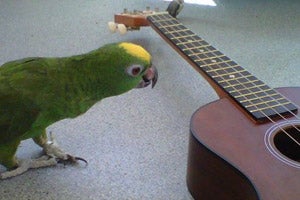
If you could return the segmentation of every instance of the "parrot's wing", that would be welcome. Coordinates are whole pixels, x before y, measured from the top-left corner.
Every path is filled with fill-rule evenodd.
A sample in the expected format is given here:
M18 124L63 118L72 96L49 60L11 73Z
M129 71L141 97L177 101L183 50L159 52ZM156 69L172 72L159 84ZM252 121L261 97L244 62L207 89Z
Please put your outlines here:
M21 137L24 134L30 129L32 124L36 119L40 111L33 100L27 94L38 92L33 86L35 81L31 82L32 77L24 68L24 64L28 62L33 59L25 59L7 63L0 67L0 133L0 144L8 142ZM31 85L31 87L27 86Z
M0 119L0 143L6 143L21 137L25 133L30 129L32 124L36 119L38 115L39 111L37 110L30 110L28 107L28 100L24 99L20 101L22 99L15 95L6 95L0 94L0 114L1 112Z
M0 75L7 83L10 88L15 91L31 99L35 98L37 94L41 92L42 89L47 86L48 76L48 64L45 58L27 58L6 63L0 69ZM4 82L0 78L1 86Z

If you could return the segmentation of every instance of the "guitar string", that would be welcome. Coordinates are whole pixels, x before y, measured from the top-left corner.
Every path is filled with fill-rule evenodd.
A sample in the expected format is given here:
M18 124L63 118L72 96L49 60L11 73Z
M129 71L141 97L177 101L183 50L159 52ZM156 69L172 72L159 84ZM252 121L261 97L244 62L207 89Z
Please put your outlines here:
M283 119L286 121L288 121L299 133L300 131L294 124L291 124L289 120L288 120L283 116L279 113L273 108L269 106L268 108L270 109L270 108L278 115ZM300 143L295 139L281 127L279 128L291 139L297 144L300 146ZM256 104L253 104L263 115L271 121L271 122L276 123L275 121L274 121L266 114L261 110L259 109L258 108ZM281 104L278 100L279 99L272 98L273 100L277 100L275 101L280 104L278 105L284 107L287 111L291 113L298 118L295 114L288 109L287 108L287 107ZM213 54L216 55L215 53L208 50L208 52ZM221 78L227 82L229 82L228 81L221 76ZM229 63L224 63L228 66L230 67L232 67L227 64ZM239 81L240 85L244 85L242 84L241 83L238 79L238 83ZM241 73L235 69L233 70L236 71L239 73ZM239 92L237 93L243 94L238 91L240 90L235 90ZM263 91L263 92L268 95L265 91ZM224 55L223 53L223 57L227 57ZM254 86L255 86L252 82L251 84ZM176 31L174 28L173 32ZM256 97L260 97L258 96L255 94ZM273 90L276 94L277 92ZM204 55L208 58L210 58L206 56L207 55ZM247 87L243 86L244 87L247 89ZM212 68L208 66L210 69ZM264 84L264 85L268 87L268 86ZM187 47L186 45L183 46ZM205 49L207 50L206 46ZM173 35L172 32L171 35ZM200 58L197 56L196 56L196 57ZM220 59L221 61L223 60L221 59ZM231 59L228 60L231 61ZM250 80L247 78L246 78L246 79ZM271 87L270 89L272 90ZM281 95L280 92L279 94ZM222 57L221 55L220 57ZM224 71L226 71L225 69ZM193 47L193 44L192 45Z
M277 112L277 110L272 107L268 106L268 109L271 109L278 115L283 119L286 121L299 132L300 132L300 131L297 126L296 126L293 124L282 115L281 113ZM293 141L299 146L300 146L300 144L294 137L281 127L280 128L282 132L283 132ZM276 122L271 119L273 118L271 118L261 110L258 108L257 104L253 104L257 110L263 114L268 120L275 124ZM287 111L293 114L295 116L293 112L290 112L290 110L285 106L280 103L277 98L271 98L276 102L280 104L277 106L281 106L285 108L286 110ZM210 52L206 47L203 48L214 55L216 55L214 52ZM245 84L243 82L242 84L239 80L235 80L241 85ZM221 76L221 79L225 80L227 83L228 81ZM240 94L243 94L238 90L234 90L236 91ZM241 73L235 69L232 69L236 72ZM226 63L222 62L225 64L230 67L226 61ZM252 81L252 86L256 86ZM259 96L255 94L253 95L259 98ZM206 58L210 58L206 55L205 56ZM209 66L208 67L209 69L213 69ZM196 55L197 59L198 58L200 57ZM263 93L267 94L264 90ZM246 90L247 90L249 91L250 90L246 88ZM186 47L188 46L184 45L182 45ZM217 75L221 75L219 74L217 73ZM220 60L222 61L221 57ZM203 52L202 55L204 55ZM231 59L228 60L231 61ZM217 66L219 66L218 63ZM246 79L250 80L247 78L246 78ZM226 57L225 54L224 56ZM205 61L204 62L207 64ZM298 118L297 115L296 117ZM179 41L181 41L180 39ZM226 71L225 69L224 71ZM265 105L267 105L266 103ZM193 47L193 44L192 45ZM205 67L205 64L204 65Z
M238 84L242 86L247 89L243 89L246 90L250 91L250 93L252 93L248 88L248 87L243 84L238 80L237 80L240 84ZM236 89L235 92L237 92L243 96L247 95L248 94L244 94L239 91L239 89ZM276 95L277 94L280 95L282 94L278 93L270 88L270 90L274 91ZM208 53L212 53L212 54L216 55L215 53L210 51L209 49L208 52ZM221 65L222 63L228 65L226 66L233 67L227 64L229 63L222 62ZM242 76L244 75L240 73L240 72L233 68L231 69L234 69L236 73L237 72L239 72ZM276 102L279 103L279 106L284 106L278 101ZM257 88L258 88L257 86L250 82L250 84L251 84ZM227 80L222 77L221 78L227 82L228 82ZM218 58L222 57L226 57L223 53L223 56L221 56ZM233 62L232 60L227 57L229 60ZM210 66L206 66L208 67L213 70ZM269 106L268 109L273 108ZM198 47L199 48L198 46L195 46L192 44L194 47ZM205 54L206 58L208 58L210 57L206 57L208 56L206 55ZM196 57L202 59L199 56ZM264 84L264 86L265 86L269 87L268 86ZM203 55L204 55L204 53L200 53ZM276 100L278 99L272 98L275 100ZM256 97L259 97L256 95L255 93ZM183 46L187 47L186 45ZM207 50L206 46L205 49ZM272 109L275 111L277 110ZM210 47L214 48L211 46L210 46ZM221 59L220 59L221 61L223 60ZM229 85L231 85L230 82ZM268 96L270 95L268 94L267 94ZM286 110L289 111L289 109ZM221 51L220 53L222 54ZM204 62L206 63L205 60ZM248 73L251 75L249 72ZM255 105L257 104L252 104ZM175 30L174 28L173 30ZM209 62L208 64L210 64ZM224 71L226 71L225 69ZM220 75L219 73L218 75Z
M232 67L233 66L228 65L228 61L235 62L226 56L219 51L218 51L213 47L209 45L204 45L207 46L208 46L216 50L212 51L211 50L204 47L204 48L208 51L204 53L200 52L202 53L197 52L197 54L200 54L205 55L206 58L209 58L206 54L210 53L213 54L219 58L222 62L221 63L221 64L225 64L236 72L239 72L234 74L241 74L243 77L243 74ZM272 91L273 91L275 95L280 95L283 97L284 97L283 95L270 88L265 84L262 81L263 85L261 86L265 86L267 87ZM246 90L250 91L248 87L242 84L238 84L241 86L245 87L241 90ZM241 89L238 89L233 92L239 92L239 94L243 94L240 96L250 95L248 94L244 94L239 91ZM277 106L285 106L275 98L271 98L280 104ZM251 82L247 82L254 86L256 86L251 88L255 88L255 87L260 89L260 93L262 88L257 87L257 85L255 85ZM226 60L226 62L222 61L222 58L223 57L225 57L229 59L230 60ZM217 52L221 53L222 56L220 56L215 53L216 52ZM250 73L242 68L244 71L241 72L246 72L250 74L248 75L252 75ZM263 92L269 96L265 96L267 97L271 97L264 90ZM287 100L287 98L286 97L287 103L292 103L291 101ZM208 67L212 70L215 70L210 67L211 66L205 66ZM203 58L198 57L200 56L194 55L201 59L203 60ZM250 102L252 99L248 100L246 100ZM269 106L268 109L273 108ZM192 44L195 47L199 47ZM224 80L225 80L222 76L221 78ZM238 79L237 81L240 83L241 83ZM289 109L286 109L286 111L289 111ZM254 81L259 81L258 79ZM172 30L175 30L174 32L177 30L174 29ZM226 70L226 69L224 71L228 72ZM220 75L222 74L218 74L216 75ZM248 79L248 80L250 79L246 78L244 79ZM258 104L254 104L252 105L256 105ZM180 25L182 24L177 23ZM186 45L183 46L187 47ZM266 105L266 102L262 102L265 103ZM206 42L203 40L202 40L202 41ZM205 63L207 62L205 61L204 61ZM183 24L182 26L184 27ZM212 63L207 63L210 64ZM258 97L257 94L256 96ZM201 45L203 45L202 43ZM188 48L190 48L189 46ZM203 48L202 46L201 48ZM194 47L193 49L195 49Z
M271 109L278 115L292 126L299 132L300 132L300 131L297 126L296 126L287 119L276 110L272 107L269 106L268 108ZM287 107L278 101L278 99L271 97L274 100L281 106L284 108L294 116L298 119L299 119L297 115L296 115L289 109L287 109ZM261 110L260 110L256 104L254 104L251 106L255 106L266 118L273 123L277 123L274 120ZM280 128L282 132L283 132L291 139L297 144L300 146L300 143L295 139L281 127ZM176 32L178 33L176 29L172 28L175 26L170 27L172 32L170 33L167 28L162 25L169 33L179 40L173 33L173 32L177 33ZM246 90L250 91L250 95L251 94L253 93L242 83L238 80L235 80L238 82L246 88ZM209 50L205 47L200 47L205 49L209 53L211 53L218 57L215 53ZM222 61L221 57L225 57L229 59L229 61L233 61L222 53L220 54L224 56L219 56L218 58ZM173 19L170 20L173 21L174 20L176 24L175 24L172 22L174 26L175 25L177 24L180 25L184 27L184 26ZM245 76L242 74L238 71L236 69L232 68L235 72L240 73L241 76ZM231 85L222 75L221 78L225 81L230 85ZM240 94L245 95L238 90L234 90ZM194 44L190 43L193 47L199 48L198 46L194 46ZM228 64L228 63L222 62L225 64L230 67L233 67L229 65ZM264 93L270 97L269 94L268 94L263 90ZM195 55L197 58L201 59L199 56ZM165 19L160 19L165 22L166 22ZM181 42L190 42L185 40ZM276 93L277 93L275 90L270 88L272 90ZM184 44L183 45L188 48L189 47ZM261 98L255 94L254 95L259 98ZM255 86L254 84L250 82L253 86ZM206 54L205 57L209 58ZM206 67L208 67L211 69L213 69L209 66ZM198 54L203 54L204 56L204 53L200 53ZM248 100L249 103L252 100ZM249 80L250 79L246 77L246 79L248 79ZM219 74L217 73L217 75L221 75ZM268 87L268 86L264 84L264 85ZM263 88L259 88L260 90ZM284 97L283 95L279 93L281 95ZM188 31L190 31L189 28ZM218 63L217 66L219 66ZM224 71L228 72L225 70L224 70ZM235 86L232 87L235 88ZM194 36L189 36L192 37Z
M268 105L267 109L268 108L271 109L279 116L286 121L290 125L294 128L300 133L300 129L292 123L279 112L277 112L277 110L272 107ZM300 118L296 115L289 109L276 98L270 96L266 96L270 98L275 102L279 104L275 106L280 106L285 108L285 110L292 114L295 118L299 119ZM217 56L219 55L215 54L215 50L213 51L212 51L206 47L202 47L200 48L205 49L206 53L200 53L203 55L207 58L209 59L209 57L205 54L209 53L214 54L212 55ZM241 72L229 65L227 61L226 62L220 62L226 65L227 67L231 67L232 71L238 72L233 74L238 74L238 73L242 76L238 78L240 78L244 75ZM268 95L264 90L256 86L250 79L246 77L245 79L247 79L252 86L260 89L259 93L260 92L262 91L265 95ZM270 122L277 123L276 122L261 110L258 110L267 118L268 118ZM292 140L300 146L300 143L290 135L291 134L286 133ZM245 89L245 84L238 80L235 80L240 84L238 85L243 85L244 88L242 90L247 90L251 92L251 91L247 88ZM280 95L285 98L288 102L293 103L289 100L283 95L279 93L279 95ZM225 82L229 82L224 78L223 79L223 75L217 73L217 75L221 75L221 79L227 81ZM238 94L244 94L240 92L240 89L236 90L233 91L240 93ZM222 57L224 57L229 58L223 54L224 55L218 58L222 61ZM254 105L249 104L252 106L256 106L254 107L258 108L257 104L252 104ZM258 98L260 97L256 94L254 94L254 96ZM210 69L215 70L209 66L206 66ZM292 104L296 106L295 107L299 108L299 106L294 104ZM251 98L250 100L246 100L251 103ZM205 62L207 61L203 61L207 64L211 64ZM227 73L226 69L222 71L224 71ZM277 93L273 88L272 91L276 92ZM267 86L268 87L267 85L263 84L263 86ZM215 65L219 66L219 63ZM249 95L250 94L245 94L245 95ZM199 58L197 55L195 56ZM285 132L283 129L281 130ZM263 104L267 105L266 103ZM231 59L228 60L231 61ZM228 73L226 76L228 75L229 77ZM252 92L250 95L252 94L253 96ZM244 72L246 71L241 71Z

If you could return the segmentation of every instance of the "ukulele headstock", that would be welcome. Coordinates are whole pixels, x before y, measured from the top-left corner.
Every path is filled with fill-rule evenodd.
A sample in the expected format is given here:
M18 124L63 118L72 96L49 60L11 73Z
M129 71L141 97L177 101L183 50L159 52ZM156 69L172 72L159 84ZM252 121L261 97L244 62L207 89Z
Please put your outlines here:
M137 10L129 11L129 10L125 8L123 12L118 14L114 14L114 22L108 22L108 25L111 32L114 33L118 30L120 34L124 34L128 31L140 30L140 27L147 26L149 26L149 22L147 20L147 16L155 13L159 11L156 8L154 11L149 8L151 7L147 7L146 10L142 11Z

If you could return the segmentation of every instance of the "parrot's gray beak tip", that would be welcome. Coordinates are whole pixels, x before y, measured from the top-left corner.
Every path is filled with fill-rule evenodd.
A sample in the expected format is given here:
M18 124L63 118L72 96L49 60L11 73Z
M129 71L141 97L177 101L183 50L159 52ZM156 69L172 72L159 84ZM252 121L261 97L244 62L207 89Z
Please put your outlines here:
M143 78L143 79L137 87L138 88L142 88L146 87L151 84L153 89L156 84L158 79L158 72L155 66L151 66L145 73L142 78Z
M153 75L152 79L150 79L152 82L152 87L153 89L156 84L158 79L158 72L155 66L153 66L149 69L152 71Z

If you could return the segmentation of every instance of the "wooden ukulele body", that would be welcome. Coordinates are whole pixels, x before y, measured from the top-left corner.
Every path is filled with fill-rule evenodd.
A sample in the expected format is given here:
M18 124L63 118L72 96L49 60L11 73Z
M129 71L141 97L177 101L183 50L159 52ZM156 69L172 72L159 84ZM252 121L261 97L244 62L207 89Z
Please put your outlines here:
M252 199L275 200L296 200L300 198L300 169L289 165L278 159L268 151L264 139L266 133L269 128L273 126L274 123L256 124L252 121L233 104L226 98L222 98L203 107L196 111L192 117L190 131L190 139L188 163L187 176L187 184L190 192L195 199L208 200L212 199L221 200L248 200ZM278 91L295 103L300 105L300 87L294 88L280 88ZM293 120L293 117L288 119Z
M300 117L297 113L300 107L300 87L294 88L282 88L275 91L208 43L171 16L165 12L158 13L147 11L148 15L143 12L131 14L127 12L122 14L115 15L115 22L124 23L126 27L134 30L141 26L149 25L205 78L215 90L221 99L205 106L196 111L191 120L190 133L190 139L187 174L187 186L192 196L198 200L251 200L255 199L270 200L300 200Z

